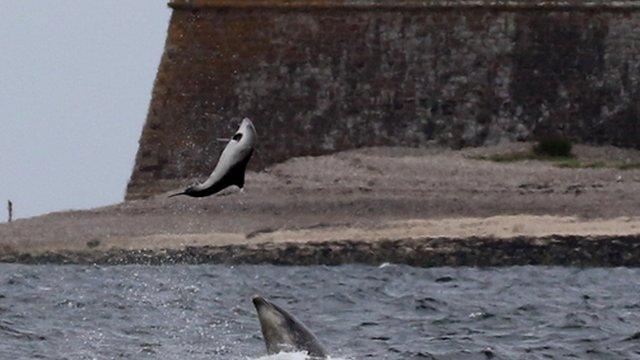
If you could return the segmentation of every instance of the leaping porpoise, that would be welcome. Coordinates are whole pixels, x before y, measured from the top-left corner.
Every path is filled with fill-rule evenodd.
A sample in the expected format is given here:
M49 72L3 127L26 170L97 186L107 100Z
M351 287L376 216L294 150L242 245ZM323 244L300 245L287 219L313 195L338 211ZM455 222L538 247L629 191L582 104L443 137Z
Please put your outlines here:
M218 162L208 179L203 183L188 187L185 191L175 194L169 196L185 195L193 197L203 197L212 195L232 185L235 185L242 189L244 185L246 167L253 153L256 139L256 131L250 119L244 118L238 130L228 142L220 157Z
M252 300L258 314L264 339L268 354L274 354L283 352L305 351L311 357L317 359L326 359L328 355L324 348L313 334L298 320L283 309L260 296L254 296Z

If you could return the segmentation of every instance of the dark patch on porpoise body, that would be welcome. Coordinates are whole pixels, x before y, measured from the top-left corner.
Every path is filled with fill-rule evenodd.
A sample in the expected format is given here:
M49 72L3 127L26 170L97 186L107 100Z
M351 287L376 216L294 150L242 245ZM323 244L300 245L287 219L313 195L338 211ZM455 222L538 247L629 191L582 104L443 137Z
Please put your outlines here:
M242 189L244 186L246 169L249 161L253 153L253 148L247 157L232 167L220 180L210 187L200 190L196 189L194 186L187 188L184 192L171 195L170 197L181 195L185 195L193 197L206 197L217 193L230 186L235 185Z

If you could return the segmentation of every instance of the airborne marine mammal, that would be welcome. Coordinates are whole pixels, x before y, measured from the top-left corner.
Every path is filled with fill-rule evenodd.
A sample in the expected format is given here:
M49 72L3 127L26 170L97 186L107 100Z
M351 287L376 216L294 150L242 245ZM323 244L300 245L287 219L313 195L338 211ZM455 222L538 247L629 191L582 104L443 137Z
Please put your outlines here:
M250 119L245 118L234 135L228 142L220 157L218 162L208 179L203 183L191 186L182 192L170 196L186 195L193 197L203 197L212 195L230 186L235 185L242 189L244 185L245 175L247 165L253 153L256 139L256 131Z

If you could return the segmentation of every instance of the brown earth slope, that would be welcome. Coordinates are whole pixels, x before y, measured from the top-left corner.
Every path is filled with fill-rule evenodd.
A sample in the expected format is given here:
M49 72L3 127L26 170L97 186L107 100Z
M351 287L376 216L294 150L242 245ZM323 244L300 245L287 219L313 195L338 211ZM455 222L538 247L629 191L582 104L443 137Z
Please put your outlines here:
M640 234L640 216L637 212L640 198L640 170L621 170L616 168L576 169L559 168L550 163L532 160L509 163L500 163L473 159L482 156L520 150L528 144L508 144L496 147L456 151L434 148L370 148L318 157L296 158L258 173L249 173L244 194L232 189L220 195L199 199L161 195L149 200L133 201L91 210L60 212L0 225L0 259L7 261L31 261L23 255L49 254L45 259L54 259L50 253L83 253L90 263L92 253L104 255L107 251L156 250L234 246L242 251L245 260L268 246L314 243L365 242L445 238L450 239L532 239L558 236L605 237L636 236ZM640 152L606 147L577 146L575 152L579 159L586 161L640 162ZM177 188L187 184L174 184Z

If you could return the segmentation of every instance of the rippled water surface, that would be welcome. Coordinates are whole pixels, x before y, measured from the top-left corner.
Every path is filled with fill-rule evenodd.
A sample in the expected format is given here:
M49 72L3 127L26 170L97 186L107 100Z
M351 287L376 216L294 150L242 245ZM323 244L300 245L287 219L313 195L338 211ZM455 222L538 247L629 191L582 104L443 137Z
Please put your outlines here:
M249 297L260 293L286 308L309 326L336 358L417 359L640 359L640 269L592 269L521 267L487 269L461 268L424 269L393 265L380 267L352 266L328 267L226 266L131 266L109 267L0 265L0 359L250 359L265 355L258 322ZM276 356L271 358L301 358L294 356Z

